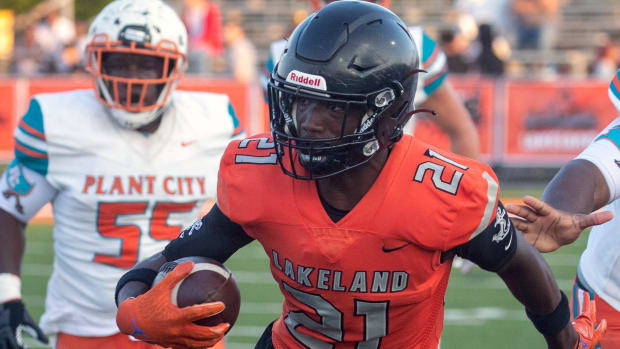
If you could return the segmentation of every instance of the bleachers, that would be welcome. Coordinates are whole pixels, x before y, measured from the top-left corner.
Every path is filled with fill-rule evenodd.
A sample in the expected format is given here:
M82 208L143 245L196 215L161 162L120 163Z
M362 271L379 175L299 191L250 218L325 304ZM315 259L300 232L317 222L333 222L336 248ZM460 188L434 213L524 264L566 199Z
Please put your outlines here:
M524 61L525 65L570 63L570 57L574 56L576 51L588 59L593 59L595 51L605 38L605 33L616 37L620 32L620 0L559 0L563 5L560 11L557 37L552 54L544 56L530 51L514 52L514 58ZM250 39L254 42L257 47L260 59L264 61L268 55L268 46L271 41L287 36L293 11L301 8L311 11L310 1L306 0L227 0L219 2L225 15L228 11L241 11L246 13L244 26ZM442 25L443 13L451 6L452 0L392 0L392 9L404 19L419 18L419 25L437 27ZM412 11L413 7L418 11Z
M570 49L593 49L600 44L601 33L607 33L612 35L616 35L620 33L620 2L615 0L573 0L561 9L561 16L560 31L556 45L557 49L561 50Z

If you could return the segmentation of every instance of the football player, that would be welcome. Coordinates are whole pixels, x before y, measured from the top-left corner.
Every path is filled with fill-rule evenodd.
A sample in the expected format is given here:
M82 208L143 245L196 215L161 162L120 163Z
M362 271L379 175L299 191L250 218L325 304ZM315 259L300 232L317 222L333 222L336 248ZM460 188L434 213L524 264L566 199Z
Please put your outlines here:
M0 180L0 222L2 242L0 248L0 349L23 348L22 331L30 331L42 342L48 341L43 333L57 333L57 348L145 348L154 346L136 342L119 332L115 320L114 288L121 275L141 260L160 250L199 215L205 199L215 197L218 164L227 144L240 128L227 95L176 91L175 87L186 66L187 34L183 24L171 8L159 0L117 0L106 6L91 24L87 49L88 67L94 81L94 89L35 95L15 131L15 157ZM54 269L48 284L45 312L38 328L25 309L20 288L20 267L25 245L24 227L33 216L47 202L52 202L54 219Z
M551 348L575 349L579 343L586 345L605 329L604 324L595 332L591 319L594 309L590 307L576 322L579 335L571 325L568 302L540 254L515 229L498 199L499 183L491 168L474 160L438 149L403 134L403 127L414 113L413 103L419 70L419 56L411 33L397 16L381 6L361 1L342 1L329 4L296 27L269 83L272 133L230 143L220 163L217 203L201 221L169 244L164 250L137 265L122 277L117 286L118 313L116 321L123 332L164 345L198 348L219 340L229 324L197 328L182 317L195 319L221 312L225 304L214 302L177 310L170 302L170 289L192 269L192 262L181 264L153 289L145 275L152 275L166 262L186 256L205 256L224 262L234 252L256 238L270 258L270 269L284 297L282 315L268 326L255 348L437 348L443 325L444 297L454 255L462 256L499 275L518 300L524 304L527 314Z
M620 256L620 237L618 233L620 226L620 161L620 117L610 123L592 142L586 149L573 160L564 165L544 190L541 200L528 196L524 197L525 205L510 205L510 212L520 217L515 219L515 225L522 230L528 240L541 252L550 252L575 241L586 227L594 226L589 236L587 246L580 259L573 288L572 309L574 314L580 310L583 302L589 299L596 300L599 317L608 319L609 327L607 332L600 342L600 348L620 348L620 267L618 263ZM619 71L609 86L609 96L616 108L620 111ZM596 212L604 206L605 210Z
M436 42L428 36L420 26L410 26L408 29L417 45L421 68L427 72L419 74L419 81L414 102L416 106L434 111L436 115L431 118L450 139L452 152L475 159L479 158L479 139L476 127L469 113L447 77L448 71L446 57L444 53ZM271 43L269 55L266 65L267 74L263 77L263 84L266 88L269 77L286 46L286 40L282 39ZM405 133L412 134L415 127L415 118L412 118L405 128ZM329 4L335 0L320 1L316 0L312 2L315 10L319 10L323 3ZM388 9L391 1L367 0L367 1L380 4Z

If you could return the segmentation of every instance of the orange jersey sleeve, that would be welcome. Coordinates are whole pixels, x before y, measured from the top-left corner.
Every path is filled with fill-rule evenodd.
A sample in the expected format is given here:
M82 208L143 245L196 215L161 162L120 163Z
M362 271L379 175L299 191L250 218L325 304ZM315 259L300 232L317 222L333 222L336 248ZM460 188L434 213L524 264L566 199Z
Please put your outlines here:
M218 175L217 203L221 211L234 222L242 225L249 222L266 219L275 212L269 209L268 203L279 191L278 185L290 185L290 179L283 175L277 162L273 140L266 134L261 134L254 137L232 141L228 146L222 158Z
M457 163L468 168L464 169L452 164L454 171L462 171L460 187L454 198L454 204L457 208L457 214L450 227L447 231L441 249L445 251L455 246L460 245L474 238L491 224L496 216L496 212L499 201L500 186L496 175L492 169L487 165L464 157L449 155ZM440 154L439 149L436 154Z
M406 136L397 146L392 153L390 161L400 161L400 166L394 169L392 184L388 189L389 193L384 192L378 193L376 200L381 200L384 207L383 215L375 218L385 229L396 231L400 239L414 243L429 249L445 251L455 246L465 243L486 228L493 220L498 201L499 187L496 175L488 165L437 148Z

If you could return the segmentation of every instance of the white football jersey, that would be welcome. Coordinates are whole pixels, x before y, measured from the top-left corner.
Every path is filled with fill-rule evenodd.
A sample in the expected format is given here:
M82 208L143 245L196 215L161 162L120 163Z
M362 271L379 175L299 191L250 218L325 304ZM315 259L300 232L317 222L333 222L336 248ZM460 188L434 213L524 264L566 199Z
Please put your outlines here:
M176 91L157 131L149 135L120 127L96 98L93 90L79 90L69 92L37 95L32 99L29 109L15 131L15 158L0 181L0 190L10 194L0 196L0 207L24 222L28 221L44 203L51 201L53 207L55 256L52 276L48 284L45 314L41 317L41 328L47 332L62 332L82 336L106 336L116 333L114 290L120 277L138 262L161 250L198 216L206 199L215 197L219 161L227 144L238 132L239 125L227 96L218 94Z
M610 196L609 203L604 209L614 212L614 219L604 224L593 227L589 237L587 247L581 257L578 268L579 278L593 291L619 312L620 310L620 199L620 143L620 116L607 126L595 139L577 158L589 161L599 169L606 181L609 188Z
M414 105L419 105L425 101L434 92L443 84L448 73L447 60L445 54L437 43L427 35L421 27L417 26L413 26L408 28L416 44L418 51L420 63L420 69L427 71L418 74L418 82L417 89L414 101ZM272 43L270 47L270 56L266 64L266 70L271 73L279 60L286 47L287 41L283 39ZM411 118L411 120L405 128L406 134L413 134L415 118ZM264 90L266 89L268 78L266 75L262 82Z

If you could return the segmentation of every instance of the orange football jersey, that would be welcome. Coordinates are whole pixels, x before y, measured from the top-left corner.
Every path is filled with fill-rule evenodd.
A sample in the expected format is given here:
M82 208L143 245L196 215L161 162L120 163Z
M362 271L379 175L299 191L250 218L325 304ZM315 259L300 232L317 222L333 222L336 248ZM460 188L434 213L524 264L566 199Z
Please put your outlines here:
M435 148L406 136L395 145L385 166L370 190L346 216L336 223L331 220L323 208L314 181L297 180L284 174L277 163L272 138L268 135L260 135L253 138L232 142L227 149L220 165L218 189L218 204L221 211L261 243L270 259L271 271L284 296L283 312L273 325L273 344L277 349L292 348L372 349L377 348L436 348L443 326L443 302L452 262L440 263L441 252L468 241L486 228L495 217L499 191L497 178L491 168L475 161Z

